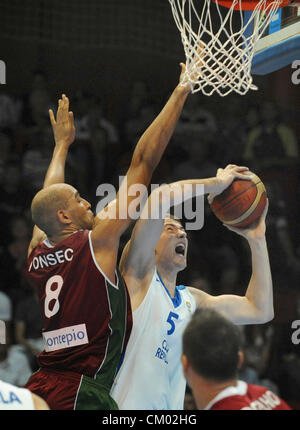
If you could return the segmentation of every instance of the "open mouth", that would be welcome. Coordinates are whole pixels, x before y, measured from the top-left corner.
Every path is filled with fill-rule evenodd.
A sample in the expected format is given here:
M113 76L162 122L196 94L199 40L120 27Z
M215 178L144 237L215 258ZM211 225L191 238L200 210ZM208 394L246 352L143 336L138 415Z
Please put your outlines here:
M176 244L175 250L176 254L178 254L184 256L185 254L185 245L183 244L178 244L177 246Z

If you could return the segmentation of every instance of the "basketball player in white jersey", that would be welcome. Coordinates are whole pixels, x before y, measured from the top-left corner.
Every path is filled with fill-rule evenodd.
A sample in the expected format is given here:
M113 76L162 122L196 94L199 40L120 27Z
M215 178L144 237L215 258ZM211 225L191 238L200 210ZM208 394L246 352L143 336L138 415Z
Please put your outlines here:
M4 382L0 380L0 410L49 410L47 403L40 397L30 392L28 389L17 387L14 385Z
M133 327L123 362L115 380L111 393L120 409L151 410L163 409L168 410L179 410L183 408L186 383L182 372L180 359L182 333L196 307L210 307L220 312L236 324L250 324L265 323L273 318L273 303L272 282L265 233L265 219L267 207L256 225L244 230L229 228L247 239L252 253L252 275L245 296L228 295L212 296L196 288L176 285L176 275L186 267L188 242L186 233L179 221L167 217L161 210L166 210L164 192L169 194L170 184L153 191L132 233L131 239L124 249L120 263L120 268L129 290L133 313ZM177 183L173 196L173 202L179 203L180 198L184 200L185 195L181 191L186 183L203 184L205 193L210 193L209 200L229 186L235 177L247 179L247 171L245 167L230 165L223 169L219 169L216 177L202 180L181 181ZM149 217L148 207L151 207L152 218ZM159 219L155 219L154 213L161 215Z

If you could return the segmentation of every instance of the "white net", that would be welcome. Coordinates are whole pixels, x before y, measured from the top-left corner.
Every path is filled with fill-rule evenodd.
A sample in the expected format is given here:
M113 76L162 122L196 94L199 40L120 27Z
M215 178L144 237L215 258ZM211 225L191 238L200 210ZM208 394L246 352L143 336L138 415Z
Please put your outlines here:
M277 11L282 2L281 0L259 0L254 10L249 12L247 21L244 21L243 0L234 0L230 8L226 8L218 4L218 0L169 0L174 18L180 33L186 57L186 71L183 79L184 83L189 82L193 93L199 91L208 96L216 92L221 96L225 96L234 91L242 96L250 90L258 89L253 83L251 72L251 65L253 57L255 44L264 32Z

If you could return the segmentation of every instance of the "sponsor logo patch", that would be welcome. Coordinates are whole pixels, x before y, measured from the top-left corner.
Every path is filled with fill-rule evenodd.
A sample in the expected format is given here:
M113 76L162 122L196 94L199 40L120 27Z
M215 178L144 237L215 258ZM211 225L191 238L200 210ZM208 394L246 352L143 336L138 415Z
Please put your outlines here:
M87 344L88 342L88 338L86 328L86 324L81 324L73 326L67 327L56 330L45 332L43 334L44 343L46 352L49 352L80 345Z

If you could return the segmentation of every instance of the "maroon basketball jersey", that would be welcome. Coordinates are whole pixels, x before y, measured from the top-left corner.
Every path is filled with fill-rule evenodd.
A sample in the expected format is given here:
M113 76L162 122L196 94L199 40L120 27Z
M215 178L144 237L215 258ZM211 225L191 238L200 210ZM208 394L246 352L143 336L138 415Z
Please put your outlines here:
M216 398L208 405L207 409L216 410L291 410L287 403L280 398L274 393L265 387L249 384L243 381L238 381L238 385L235 387L228 387L216 396Z
M28 260L28 274L30 282L35 286L40 302L43 318L43 334L45 349L38 357L39 365L43 367L76 372L94 378L104 385L110 388L121 359L122 354L125 350L132 326L132 318L130 301L126 286L117 268L116 271L116 286L110 282L96 262L91 241L91 232L87 230L80 230L71 235L66 239L53 247L47 239L38 245L32 252Z

